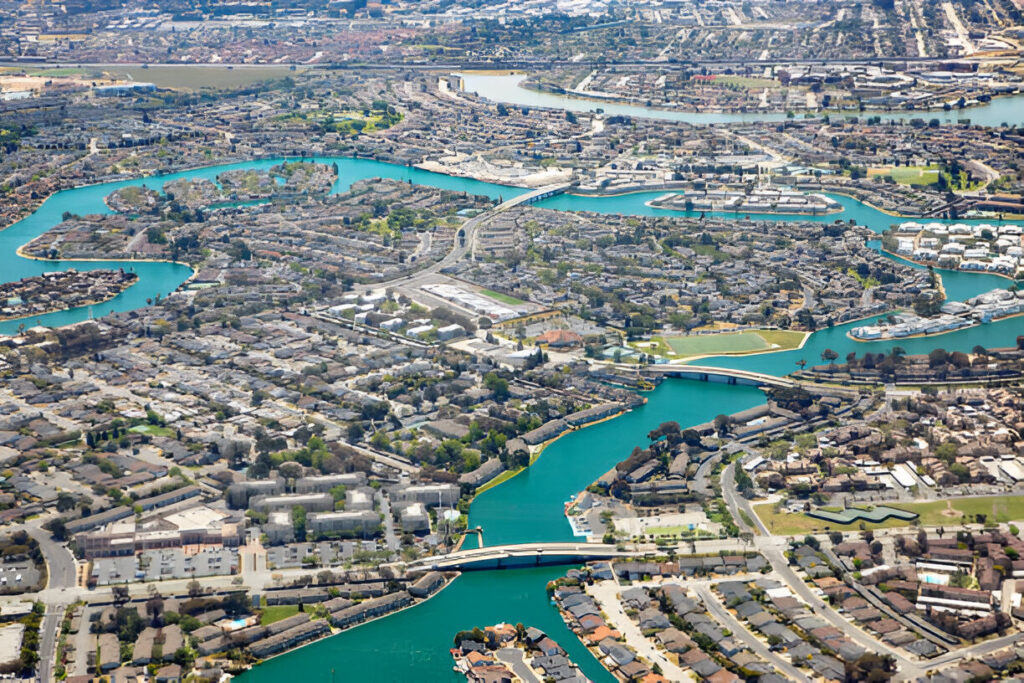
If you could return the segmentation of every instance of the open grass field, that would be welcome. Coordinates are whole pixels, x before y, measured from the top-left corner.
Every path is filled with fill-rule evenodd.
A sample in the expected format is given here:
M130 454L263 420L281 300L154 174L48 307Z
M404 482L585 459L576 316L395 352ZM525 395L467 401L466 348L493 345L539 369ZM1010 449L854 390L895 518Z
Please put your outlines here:
M781 83L776 80L764 78L739 76L733 75L718 75L711 84L720 85L735 85L749 89L756 89L781 87Z
M802 514L795 514L784 511L778 512L773 511L774 504L766 503L758 505L753 505L753 510L770 532L776 535L805 535L811 533L819 533L829 530L848 531L861 529L860 523L844 525L831 523ZM891 519L880 523L864 522L864 529L877 529L908 526L909 522L896 519ZM906 505L892 505L906 510Z
M297 67L296 71L291 71L288 66L272 67L251 67L239 66L231 68L218 66L176 65L172 66L151 66L145 69L140 67L124 68L114 68L109 71L110 76L130 79L141 82L150 82L161 88L181 89L220 88L239 87L263 81L293 76L304 71L306 67Z
M146 424L141 424L130 428L129 431L144 434L151 436L155 436L174 437L176 434L175 430L167 427L161 427L156 425Z
M937 166L930 166L926 167L918 166L912 166L908 167L886 167L872 168L868 169L868 177L883 176L888 176L893 178L896 183L909 185L929 185L935 183L938 179L938 175L939 171Z
M483 295L509 305L520 305L525 303L525 302L514 297L487 289L482 289L479 293Z
M955 499L917 503L904 503L890 504L889 507L915 512L919 515L918 522L923 526L950 526L962 523L978 523L977 514L985 515L985 521L996 522L1006 522L1024 520L1024 496L993 496ZM830 523L804 515L785 512L774 512L772 504L753 505L754 511L771 532L781 535L793 535L832 530L860 530L860 522L847 525ZM896 519L890 519L880 523L864 523L864 529L876 529L909 526L912 522Z
M271 606L263 607L260 622L264 626L268 625L292 616L298 613L298 605L277 605Z
M685 357L709 355L741 354L762 351L791 349L799 346L804 337L803 333L785 330L762 330L758 331L728 332L717 334L688 336L684 337L665 337L664 342L674 352L676 357Z
M956 499L919 503L900 504L891 506L919 513L921 524L928 526L937 526L962 522L976 523L978 514L984 515L986 521L1003 522L1024 520L1024 496L994 496Z

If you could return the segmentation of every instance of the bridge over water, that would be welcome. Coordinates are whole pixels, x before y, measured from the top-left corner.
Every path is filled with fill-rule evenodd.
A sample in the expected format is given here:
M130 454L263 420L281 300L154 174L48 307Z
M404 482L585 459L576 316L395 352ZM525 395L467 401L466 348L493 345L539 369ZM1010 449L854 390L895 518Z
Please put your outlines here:
M422 558L409 563L408 569L461 570L510 569L536 566L580 563L594 560L633 557L637 556L637 551L618 550L614 545L605 544L564 542L560 543L534 543L512 544L461 550L442 555Z
M668 377L688 379L709 382L715 382L738 385L792 387L800 384L798 381L785 377L745 370L715 367L711 366L681 365L679 366L644 366L640 371L642 376L655 377Z

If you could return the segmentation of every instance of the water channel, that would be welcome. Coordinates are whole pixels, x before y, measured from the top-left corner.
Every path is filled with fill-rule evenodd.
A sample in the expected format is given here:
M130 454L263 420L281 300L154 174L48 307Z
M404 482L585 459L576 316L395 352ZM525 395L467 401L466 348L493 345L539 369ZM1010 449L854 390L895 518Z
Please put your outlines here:
M758 112L700 112L672 110L535 90L521 87L527 76L521 73L496 74L492 73L467 72L462 74L464 90L489 100L517 106L561 109L577 112L589 112L601 110L604 114L689 123L697 125L770 121L784 121L791 117L786 113ZM884 120L908 121L915 118L927 121L937 119L942 123L969 122L974 125L993 126L1020 124L1024 107L1024 94L1010 96L993 98L990 102L959 109L941 110L881 111L877 110L829 112L832 116L855 116L861 118L877 116ZM797 113L796 118L802 118L805 114Z
M461 678L452 671L447 649L456 630L503 621L520 622L546 629L596 682L613 680L565 627L543 590L547 581L564 573L562 568L467 573L426 603L270 660L239 678L246 683L277 682L299 674L309 683L334 680L455 681ZM478 497L472 507L469 524L483 526L486 544L570 540L572 534L562 514L563 502L613 466L646 438L644 434L662 421L675 420L686 426L759 404L764 396L755 388L670 380L648 394L648 404L626 415L568 435L552 444L528 471ZM16 255L16 249L58 223L66 210L81 214L108 212L102 198L119 187L144 184L155 188L178 177L214 179L219 172L240 168L266 168L281 161L273 159L216 166L164 176L76 188L54 194L33 214L0 233L0 253L5 254L2 278L10 280L61 268L125 267L139 273L140 281L111 301L95 307L97 317L111 310L124 311L144 306L146 298L173 291L189 277L191 270L181 264L131 261L78 262L29 260ZM796 360L817 361L825 347L840 352L884 351L897 344L890 342L857 343L844 336L853 323L815 332L802 350L760 355L706 359L699 362L784 375L794 370ZM360 178L386 177L507 199L524 190L437 174L379 162L346 158L323 158L316 161L339 164L339 179L333 191L340 192ZM898 344L912 354L941 346L949 350L969 350L978 344L990 346L1010 345L1024 330L1024 318L1016 318L932 338L901 340ZM645 205L662 191L613 197L557 196L539 203L545 208L643 215L681 214ZM846 197L835 197L844 207L843 213L822 217L790 216L752 216L772 220L809 220L823 222L852 219L878 232L899 220ZM992 275L942 272L949 298L960 299L1010 282ZM63 325L89 318L90 309L82 308L0 324L0 333L13 333L21 322Z

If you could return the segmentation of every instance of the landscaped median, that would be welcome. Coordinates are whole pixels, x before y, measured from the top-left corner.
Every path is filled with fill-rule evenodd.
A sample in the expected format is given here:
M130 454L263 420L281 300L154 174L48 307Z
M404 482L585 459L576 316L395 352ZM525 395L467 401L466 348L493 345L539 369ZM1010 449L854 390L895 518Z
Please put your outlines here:
M896 505L850 508L840 511L819 508L809 513L795 513L776 508L776 503L754 504L753 510L772 534L782 535L793 534L803 534L828 530L846 530L875 529L907 526L913 524L924 526L938 526L967 523L1002 523L1024 519L1024 497L1006 495L948 499L916 503L900 503Z

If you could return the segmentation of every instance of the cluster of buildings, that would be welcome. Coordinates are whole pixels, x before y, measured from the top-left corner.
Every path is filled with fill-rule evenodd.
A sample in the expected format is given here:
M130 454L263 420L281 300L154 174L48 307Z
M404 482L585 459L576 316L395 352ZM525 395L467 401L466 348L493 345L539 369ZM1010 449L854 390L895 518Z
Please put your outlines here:
M136 274L122 270L92 270L81 272L72 269L65 271L47 273L0 285L0 320L29 317L55 311L101 303L113 298L135 282L139 278Z
M464 636L450 652L455 662L455 670L464 675L469 683L522 680L527 671L532 680L543 680L558 683L581 683L588 680L560 646L542 630L535 627L520 628L504 623L467 632L463 631L459 635ZM510 665L509 659L521 659L527 667L526 671Z
M1020 225L1012 224L991 225L982 223L973 225L958 223L948 224L907 221L898 225L886 235L884 243L888 246L895 246L894 252L922 263L942 268L976 272L993 272L1015 277L1024 256L1024 248L1021 241L1024 230Z
M660 208L672 208L693 211L718 211L756 213L774 213L792 215L822 215L842 211L842 206L835 200L822 194L806 194L782 188L761 187L748 191L724 189L718 190L688 191L684 193L666 195L652 202L652 206Z

